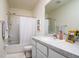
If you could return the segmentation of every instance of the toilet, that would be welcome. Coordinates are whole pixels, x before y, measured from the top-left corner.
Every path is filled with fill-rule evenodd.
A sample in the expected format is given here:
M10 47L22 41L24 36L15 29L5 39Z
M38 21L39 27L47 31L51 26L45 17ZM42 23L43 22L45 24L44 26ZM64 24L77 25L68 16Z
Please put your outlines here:
M24 46L24 53L26 57L27 58L31 58L32 56L32 46Z

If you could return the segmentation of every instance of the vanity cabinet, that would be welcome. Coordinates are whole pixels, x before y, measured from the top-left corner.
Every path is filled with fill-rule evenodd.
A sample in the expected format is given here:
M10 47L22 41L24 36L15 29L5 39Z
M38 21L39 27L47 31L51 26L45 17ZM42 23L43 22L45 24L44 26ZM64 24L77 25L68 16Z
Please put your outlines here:
M46 48L48 48L44 46L36 41L32 40L32 58L47 58L46 54L47 56L47 51Z
M67 58L65 57L59 53L50 48L43 44L37 41L36 42L33 38L32 43L33 43L32 52L32 57L35 58Z

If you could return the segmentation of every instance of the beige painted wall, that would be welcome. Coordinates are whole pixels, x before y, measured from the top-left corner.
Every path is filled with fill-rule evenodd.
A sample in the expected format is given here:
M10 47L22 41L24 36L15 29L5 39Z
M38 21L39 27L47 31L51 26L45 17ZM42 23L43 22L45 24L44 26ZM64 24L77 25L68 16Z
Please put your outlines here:
M7 0L0 0L0 20L5 20L7 14L8 8Z
M44 26L45 14L45 7L48 2L50 2L50 0L39 0L39 1L34 10L33 9L33 13L34 17L37 17L37 20L41 20L40 21L41 26L40 24L40 30L42 31L38 32L40 31L37 32L39 36L40 35L44 35Z
M7 15L8 7L7 0L0 0L0 57L4 57L5 55L4 46L4 42L2 38L2 20L7 20Z
M56 19L56 24L59 26L63 25L67 25L67 27L65 31L67 32L69 29L75 28L79 29L79 0L70 0L72 1L58 8L49 14L49 16L53 19ZM54 20L52 20L52 21L53 21ZM51 24L51 26L52 26L52 25Z
M16 15L28 16L33 16L33 12L30 10L20 9L10 8L9 11L11 13L16 13Z

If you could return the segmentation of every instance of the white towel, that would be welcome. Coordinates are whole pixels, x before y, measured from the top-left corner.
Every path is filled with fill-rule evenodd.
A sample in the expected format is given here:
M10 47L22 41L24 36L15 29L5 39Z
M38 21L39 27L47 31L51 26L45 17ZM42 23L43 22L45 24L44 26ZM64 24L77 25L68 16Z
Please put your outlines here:
M8 21L6 20L2 22L2 32L5 42L8 38Z

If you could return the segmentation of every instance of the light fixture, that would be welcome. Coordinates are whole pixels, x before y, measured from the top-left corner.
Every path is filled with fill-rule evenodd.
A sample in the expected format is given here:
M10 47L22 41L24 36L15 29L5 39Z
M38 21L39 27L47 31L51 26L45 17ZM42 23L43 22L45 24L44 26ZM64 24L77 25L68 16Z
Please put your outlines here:
M60 4L62 2L60 1L56 1L57 4Z

